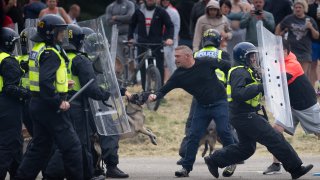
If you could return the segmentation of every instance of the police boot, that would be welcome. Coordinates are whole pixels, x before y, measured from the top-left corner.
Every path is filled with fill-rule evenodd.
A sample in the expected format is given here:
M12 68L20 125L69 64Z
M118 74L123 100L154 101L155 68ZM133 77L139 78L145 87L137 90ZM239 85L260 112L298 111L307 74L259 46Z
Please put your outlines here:
M108 166L107 168L106 177L109 178L107 177L114 178L128 178L129 176L129 175L120 170L117 166Z
M309 172L313 167L313 166L314 165L310 164L306 166L301 166L293 171L291 173L292 179L297 179Z
M105 180L105 176L101 175L93 177L89 180Z

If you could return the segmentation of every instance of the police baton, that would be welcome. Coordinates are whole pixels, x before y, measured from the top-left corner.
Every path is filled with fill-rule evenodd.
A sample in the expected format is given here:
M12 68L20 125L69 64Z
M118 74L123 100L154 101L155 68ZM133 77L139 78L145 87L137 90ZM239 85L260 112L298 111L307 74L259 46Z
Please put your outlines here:
M69 104L71 102L79 96L82 92L88 88L88 86L94 82L94 79L92 79L89 81L78 91L68 100ZM57 112L58 113L62 112L61 111L60 108Z

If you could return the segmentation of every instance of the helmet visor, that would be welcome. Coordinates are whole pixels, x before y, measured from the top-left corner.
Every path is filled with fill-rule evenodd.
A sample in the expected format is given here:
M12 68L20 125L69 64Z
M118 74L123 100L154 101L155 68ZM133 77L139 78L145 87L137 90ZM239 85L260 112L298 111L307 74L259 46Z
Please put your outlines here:
M261 68L259 58L259 54L256 52L251 52L246 55L248 64L250 68L254 69L255 70L259 70Z
M62 26L57 26L54 30L55 38L55 42L60 45L63 46L67 46L69 45L68 34L67 25L60 25Z
M21 45L20 38L21 37L14 37L12 41L12 42L14 46L14 48L13 55L18 56L18 55L22 55Z

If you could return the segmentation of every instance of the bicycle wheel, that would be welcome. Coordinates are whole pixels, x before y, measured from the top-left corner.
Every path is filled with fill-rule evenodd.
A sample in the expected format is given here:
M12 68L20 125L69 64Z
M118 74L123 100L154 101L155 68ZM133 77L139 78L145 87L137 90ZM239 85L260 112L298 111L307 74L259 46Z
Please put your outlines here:
M146 71L146 77L145 90L153 93L160 89L161 87L161 76L159 71L157 67L153 65L149 65L149 66ZM158 108L160 104L160 100L156 100L158 101L151 102L147 102L147 108L150 110L156 111Z

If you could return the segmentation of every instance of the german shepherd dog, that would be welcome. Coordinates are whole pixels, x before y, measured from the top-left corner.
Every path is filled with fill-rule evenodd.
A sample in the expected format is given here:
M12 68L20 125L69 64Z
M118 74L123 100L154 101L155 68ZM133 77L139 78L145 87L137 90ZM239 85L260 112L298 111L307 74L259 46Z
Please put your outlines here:
M142 106L137 104L131 103L129 100L128 103L126 106L126 112L128 116L129 123L132 131L130 133L122 134L119 139L132 138L141 133L146 135L149 136L150 140L152 144L157 145L157 138L150 129L147 129L144 125L145 120L145 116L143 112Z

